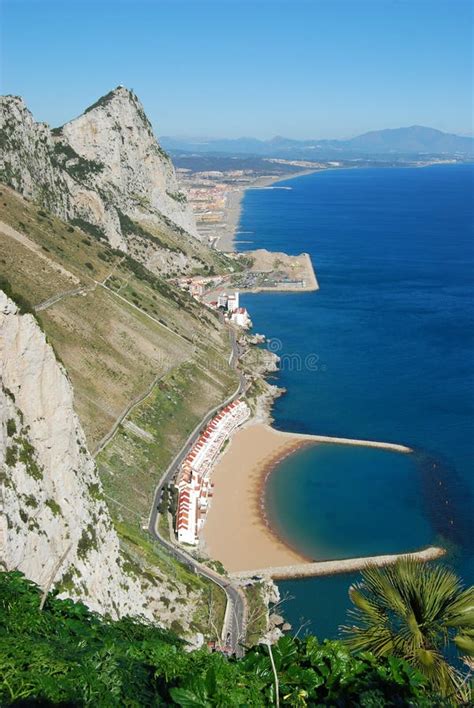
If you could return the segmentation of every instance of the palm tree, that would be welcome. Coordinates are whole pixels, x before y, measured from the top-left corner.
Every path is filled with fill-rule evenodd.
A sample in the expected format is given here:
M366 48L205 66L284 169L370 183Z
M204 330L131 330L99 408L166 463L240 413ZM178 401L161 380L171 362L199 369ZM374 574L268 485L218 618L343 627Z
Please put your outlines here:
M457 696L465 699L468 689L460 674L447 660L448 647L453 643L463 656L474 656L474 586L464 590L461 580L451 571L440 565L427 565L412 557L406 557L385 568L369 566L362 572L362 581L351 586L349 592L354 608L348 612L355 624L341 629L350 636L345 640L352 649L360 651L371 651L377 656L393 655L405 659L425 676L434 690L445 696Z

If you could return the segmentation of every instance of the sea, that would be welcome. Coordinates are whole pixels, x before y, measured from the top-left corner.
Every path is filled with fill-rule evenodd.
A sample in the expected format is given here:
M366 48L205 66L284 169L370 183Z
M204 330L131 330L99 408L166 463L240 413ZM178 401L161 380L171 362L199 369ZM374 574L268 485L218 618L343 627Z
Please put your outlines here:
M261 248L293 254L310 253L321 289L312 293L249 294L240 297L253 319L254 330L268 336L267 346L281 357L281 368L272 381L288 391L273 405L274 427L287 431L394 442L412 447L412 454L330 444L307 447L286 458L270 475L265 492L265 509L272 526L285 541L312 559L333 559L418 550L432 544L442 544L448 551L445 561L469 584L474 581L474 428L474 285L473 208L474 165L460 164L410 168L330 169L277 184L291 189L249 189L244 195L239 231L247 232L239 250ZM296 632L336 638L347 619L349 585L361 579L356 573L277 583L285 600L282 610Z

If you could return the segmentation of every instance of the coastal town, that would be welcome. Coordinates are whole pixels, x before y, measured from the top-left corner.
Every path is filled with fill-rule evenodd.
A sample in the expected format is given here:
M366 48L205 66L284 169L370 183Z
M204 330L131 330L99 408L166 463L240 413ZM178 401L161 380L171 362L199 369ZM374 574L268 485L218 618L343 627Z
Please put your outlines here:
M178 502L176 518L176 529L178 542L193 545L198 543L199 533L202 528L213 492L214 485L209 475L218 456L234 431L238 427L250 416L250 410L247 404L240 399L225 406L211 421L201 434L181 465L176 478L175 485L178 491Z
M226 252L232 252L235 238L243 244L239 236L246 234L236 233L239 221L241 201L245 190L252 188L271 189L290 189L290 187L275 185L278 181L306 173L340 166L340 163L275 159L265 159L259 168L196 170L186 167L178 167L176 171L182 190L187 196L187 200L194 214L201 239L210 245Z
M239 253L234 251L236 230L242 195L247 187L269 185L279 177L275 175L259 176L251 170L212 171L197 173L181 168L179 176L195 215L201 237L213 247L222 250L227 245L228 255L236 261L235 271L229 274L188 276L174 279L174 284L204 305L217 312L225 323L236 331L246 331L253 327L248 310L240 303L240 293L266 291L315 291L319 287L309 254L290 256L284 253L274 253L261 249ZM201 432L184 459L178 466L172 483L176 494L176 503L173 518L173 528L177 544L195 547L202 544L202 533L214 494L215 483L212 479L212 474L219 458L234 434L251 416L250 406L243 400L237 399L220 410ZM292 161L290 167L307 170L324 169L325 165ZM280 159L281 166L287 169L290 165ZM266 338L256 335L255 344Z
M222 277L216 278L189 278L183 279L178 283L182 290L186 290L197 300L206 304L209 308L220 312L226 322L234 324L244 329L250 329L252 325L250 317L246 308L240 306L239 291L227 291L223 289L227 281Z

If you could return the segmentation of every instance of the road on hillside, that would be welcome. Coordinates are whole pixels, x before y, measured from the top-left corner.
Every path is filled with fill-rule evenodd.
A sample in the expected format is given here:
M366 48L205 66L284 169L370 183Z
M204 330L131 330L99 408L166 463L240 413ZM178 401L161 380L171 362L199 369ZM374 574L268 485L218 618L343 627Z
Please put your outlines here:
M217 406L208 413L190 435L179 452L170 464L155 490L154 499L149 521L149 531L156 540L162 545L178 560L190 568L195 572L213 582L223 589L227 598L227 607L223 632L223 638L227 647L237 655L242 654L240 643L244 636L245 606L241 591L226 578L218 574L206 566L200 563L178 546L168 541L161 536L158 529L158 509L164 488L169 484L176 474L180 465L197 440L202 430L217 412L241 395L245 391L246 383L244 375L239 372L239 384L235 392L225 401ZM232 328L230 331L232 351L229 364L236 369L240 353L240 349L235 332Z

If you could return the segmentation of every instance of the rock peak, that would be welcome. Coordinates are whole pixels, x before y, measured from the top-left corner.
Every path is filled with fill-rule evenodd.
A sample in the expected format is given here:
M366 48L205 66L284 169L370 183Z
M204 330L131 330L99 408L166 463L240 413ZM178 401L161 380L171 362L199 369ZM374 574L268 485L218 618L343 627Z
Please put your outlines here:
M125 100L133 104L138 111L145 115L143 109L142 105L135 93L130 89L127 88L122 85L118 85L118 86L99 98L84 110L84 114L89 112L106 106L117 101L123 102Z
M186 237L198 237L194 216L180 188L171 160L158 143L151 124L140 101L132 89L119 85L100 98L80 115L59 128L51 130L45 125L36 123L20 98L2 99L0 106L5 128L2 134L2 153L0 157L0 178L28 198L40 199L42 204L61 218L79 222L96 237L106 239L113 247L127 251L136 236L135 231L126 230L123 216L161 232L167 228ZM143 251L156 253L157 245Z

